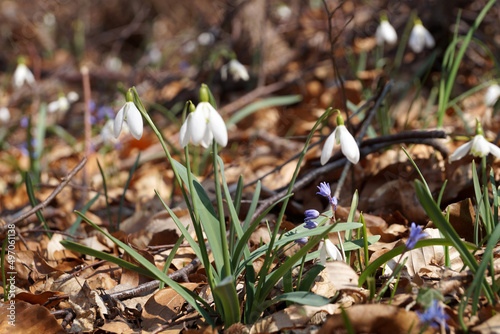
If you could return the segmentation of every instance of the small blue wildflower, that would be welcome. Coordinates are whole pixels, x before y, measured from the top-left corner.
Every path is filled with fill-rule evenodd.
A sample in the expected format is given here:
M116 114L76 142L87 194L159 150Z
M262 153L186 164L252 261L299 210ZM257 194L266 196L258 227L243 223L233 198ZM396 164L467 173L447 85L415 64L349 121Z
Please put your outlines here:
M319 184L321 185L319 186L317 186L319 190L319 192L315 193L325 197L330 198L331 198L331 190L329 184L325 183L327 182L323 182Z
M299 244L304 245L308 242L308 237L301 237L303 238L296 239L295 242Z
M97 109L97 118L100 122L100 120L109 119L113 119L114 117L114 113L112 108L108 106L102 106Z
M424 232L422 232L422 228L421 226L417 226L414 222L412 222L410 230L410 235L406 243L406 249L408 250L412 250L415 246L418 241L423 238L428 236L428 234Z
M317 210L311 209L305 211L305 216L306 216L304 221L305 223L304 227L309 229L313 229L317 227L318 225L318 223L312 220L317 218L321 215L320 214Z
M437 300L433 300L432 304L425 312L421 313L417 311L417 314L422 322L433 327L437 328L442 325L447 326L446 321L449 317L444 311L443 307L439 305Z
M26 117L22 117L20 121L20 125L22 128L26 128L29 124L29 120L28 117L24 116Z
M311 209L305 211L305 216L306 216L305 220L309 220L318 218L320 215L320 214L317 210Z
M337 208L338 201L337 199L334 195L334 197L331 196L331 190L329 184L325 182L320 183L320 186L318 186L319 192L315 193L328 198L330 203L334 209L335 211Z
M305 224L304 227L308 229L313 229L317 227L318 225L318 223L312 220L305 220Z

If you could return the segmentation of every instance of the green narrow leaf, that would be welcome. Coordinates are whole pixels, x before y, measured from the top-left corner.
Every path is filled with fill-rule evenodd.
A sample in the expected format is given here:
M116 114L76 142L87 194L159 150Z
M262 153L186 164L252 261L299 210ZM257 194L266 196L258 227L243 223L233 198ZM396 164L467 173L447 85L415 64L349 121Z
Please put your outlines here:
M181 235L170 252L165 262L163 269L163 273L167 274L169 268L178 250L184 239L184 237L181 233ZM163 281L161 281L159 287L160 290L164 288L165 284Z
M252 200L251 204L243 225L243 230L246 232L249 228L251 221L252 223L251 219L257 207L260 196L261 188L261 181L259 180L256 185L256 186Z
M224 319L224 324L226 328L230 327L233 324L240 322L240 310L238 296L236 290L234 281L232 276L228 276L223 279L220 282L215 288L214 291L215 296L220 300L223 308L223 312L220 312Z
M121 219L123 207L124 205L126 192L128 188L133 175L138 165L140 159L141 153L140 151L129 173L129 175L124 188L123 191L122 195L120 199L118 214L117 225L117 230L119 230L119 227L121 223Z
M59 241L66 249L90 256L113 263L121 267L138 273L142 275L156 279L157 278L152 272L134 264L112 255L105 253L75 242L67 240Z
M39 204L38 203L35 196L33 186L31 179L31 178L28 172L26 172L25 175L25 183L30 204L33 208L34 207ZM37 212L36 210L36 215L39 221L42 223L45 230L50 230L48 224L40 210L38 210ZM52 235L51 233L47 233L48 237L51 239Z
M76 220L75 221L70 228L68 232L70 235L74 235L79 227L82 220L81 216L77 216ZM99 197L100 195L98 192L82 209L80 212L83 214L85 214L88 210L94 203Z
M110 208L109 204L109 200L107 190L106 180L104 172L100 163L98 159L96 159L100 173L102 178L103 184L104 193L105 197L107 214L110 228L111 231L115 231L117 230L115 226L113 225Z
M267 98L253 103L243 108L234 114L226 123L226 125L228 128L232 125L236 124L243 119L254 113L259 110L275 106L281 106L294 104L299 102L303 99L301 95L291 95L287 96L283 96Z
M158 279L164 282L182 297L195 309L204 317L207 322L213 326L215 325L209 313L197 303L207 303L195 294L170 278L154 265L132 248L103 230L79 212L75 212L82 217L85 221L111 240L120 247L154 275Z
M309 291L312 287L317 277L325 267L321 264L317 264L310 269L308 271L303 277L298 288L298 291Z

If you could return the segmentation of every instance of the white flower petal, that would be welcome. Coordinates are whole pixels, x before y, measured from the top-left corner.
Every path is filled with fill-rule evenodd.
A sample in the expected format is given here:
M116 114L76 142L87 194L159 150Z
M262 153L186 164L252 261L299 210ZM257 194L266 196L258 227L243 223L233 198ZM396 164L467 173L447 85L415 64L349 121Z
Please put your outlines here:
M331 157L333 153L333 151L335 144L336 134L338 127L329 135L329 136L325 142L325 143L323 147L321 156L321 160L320 160L322 165L326 164Z
M409 39L408 44L413 51L413 52L418 53L422 52L423 49L425 45L425 28L420 24L416 24L411 31Z
M133 102L127 102L125 108L127 108L126 113L126 120L132 135L135 139L140 140L142 136L143 132L143 122L142 115Z
M500 158L500 149L497 145L488 142L489 148L490 153L495 156L495 157Z
M425 46L428 48L433 48L435 45L435 41L433 37L428 30L424 28L425 30L425 35L424 33L425 41Z
M240 79L247 81L249 80L249 76L248 72L244 66L238 61L238 60L234 59L229 62L229 70L232 75L234 80L237 81Z
M342 256L340 252L336 246L328 239L327 238L324 242L322 249L320 253L320 260L323 265L327 262L326 261L327 257L331 258L334 261L338 260L342 260Z
M205 132L199 144L201 144L204 148L208 148L212 143L213 139L213 135L211 130L208 125L205 129Z
M482 157L487 156L490 152L489 142L485 139L483 135L477 135L473 138L472 143L471 150L471 154L475 156Z
M0 110L0 123L7 123L10 119L11 116L10 113L9 109L5 107L1 107Z
M113 129L115 138L118 138L121 132L125 115L124 116L125 110L125 104L119 111L116 116L114 122L114 127Z
M349 132L345 126L341 125L342 126L338 126L340 135L340 143L342 152L351 163L355 164L359 162L360 154L358 146L353 136Z
M190 128L191 116L191 114L189 114L186 119L184 123L181 127L179 135L179 139L181 148L183 148L187 146L189 142L190 138L188 129Z
M494 84L489 87L485 95L485 104L488 106L493 106L499 98L500 96L500 86L496 84Z
M47 106L47 110L49 113L53 113L59 110L59 101L57 100L58 101L53 101L48 104Z
M323 240L322 243L320 247L320 263L324 266L326 265L326 261L327 257L325 244Z
M397 34L395 30L391 24L387 21L383 20L378 27L376 31L376 37L378 45L383 45L385 41L386 42L391 45L394 45L397 41Z
M223 147L227 146L228 139L228 135L226 126L224 121L218 112L214 109L210 111L208 126L210 128L211 132L217 143Z
M190 136L193 144L198 145L201 141L204 138L207 126L207 121L210 110L209 107L213 109L208 102L200 102L197 106L195 110L192 114L191 126L190 131Z
M449 156L449 162L451 162L462 159L470 150L472 146L472 141L470 141L467 143L462 145L455 150L454 153Z

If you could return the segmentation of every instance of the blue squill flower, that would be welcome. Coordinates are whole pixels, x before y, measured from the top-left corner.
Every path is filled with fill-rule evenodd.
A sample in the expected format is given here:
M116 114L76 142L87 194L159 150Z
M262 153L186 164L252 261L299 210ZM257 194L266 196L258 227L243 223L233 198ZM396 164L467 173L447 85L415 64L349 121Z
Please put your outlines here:
M311 209L305 211L305 216L306 216L304 221L305 223L304 227L309 229L313 229L317 227L318 225L318 223L312 220L317 218L321 215L320 214L317 210Z
M332 206L334 207L334 211L335 209L336 211L338 202L336 197L334 196L333 198L331 195L331 190L329 184L325 182L323 182L319 184L321 185L319 187L318 185L319 192L315 193L327 198Z
M415 246L418 241L423 238L428 236L428 234L424 232L422 232L422 228L421 226L417 226L414 222L412 222L410 230L410 235L406 243L406 249L408 250L412 250Z
M433 327L437 328L442 325L447 326L446 321L449 317L444 311L443 307L439 305L438 300L433 300L432 304L425 312L421 313L417 311L417 314L422 322Z

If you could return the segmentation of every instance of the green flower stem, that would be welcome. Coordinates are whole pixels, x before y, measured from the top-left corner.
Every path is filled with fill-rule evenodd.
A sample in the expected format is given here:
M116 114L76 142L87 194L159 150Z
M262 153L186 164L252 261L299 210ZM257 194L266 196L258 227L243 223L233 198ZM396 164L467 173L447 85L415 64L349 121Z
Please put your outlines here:
M362 212L360 215L360 221L363 225L362 230L364 245L363 250L364 248L364 265L365 268L368 267L369 263L368 241L368 238L366 224Z
M299 271L297 282L296 287L297 285L297 290L299 286L300 287L301 282L303 273L304 266L306 258L307 255L304 255L304 257L302 259Z
M159 140L162 147L172 168L175 177L182 191L186 204L191 215L191 218L193 222L195 221L192 208L185 190L180 176L175 166L174 161L166 145L165 140L148 114L142 103L138 94L135 87L131 87L134 94L136 104L141 114L151 127L154 132Z
M209 260L208 253L204 240L203 233L199 216L198 212L197 204L196 200L192 196L192 202L194 215L193 224L200 248L202 255L202 260L207 276L209 284L212 290L215 288L215 283L212 271L212 267ZM188 146L186 146L184 150L185 151L186 167L190 194L194 194L194 185L191 170L190 163Z
M304 158L314 133L319 125L336 110L328 108L322 116L318 120L315 124L310 132L300 156L295 170L289 185L287 193L285 196L291 195L293 187L297 177L300 170L301 164ZM289 200L288 196L283 202L279 215L276 222L277 222L273 232L265 258L270 258L279 229ZM262 296L260 296L260 292L265 282L265 277L269 271L272 261L268 261L268 264L262 268L259 272L258 277L258 283L255 295L256 295L256 299L262 299Z
M224 276L221 272L221 278L231 276L231 270L229 254L229 250L227 241L226 230L226 224L224 215L224 211L219 176L219 168L217 159L218 155L217 146L215 139L214 139L212 144L213 152L214 179L216 194L218 215L219 217L219 225L221 237L223 257L224 257Z

